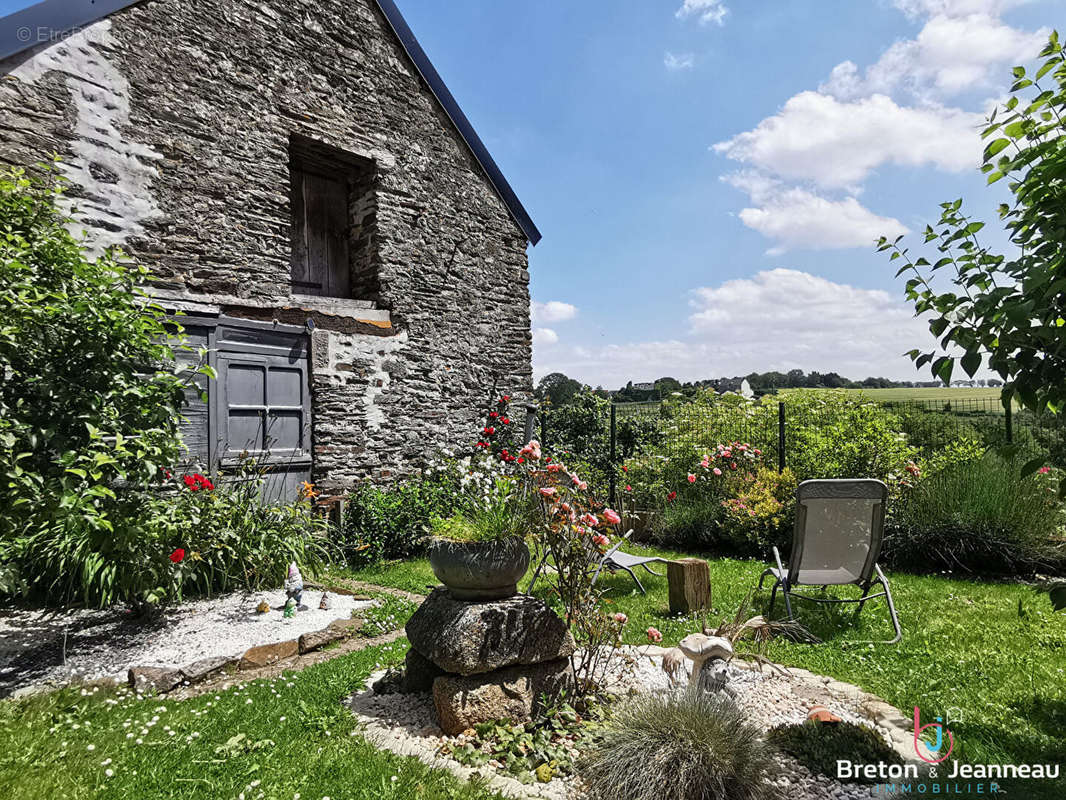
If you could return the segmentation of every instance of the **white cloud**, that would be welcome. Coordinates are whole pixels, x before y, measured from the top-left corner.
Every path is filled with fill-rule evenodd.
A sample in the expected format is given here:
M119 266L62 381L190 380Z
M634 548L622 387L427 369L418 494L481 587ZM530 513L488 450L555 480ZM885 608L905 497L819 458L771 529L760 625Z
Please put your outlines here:
M547 303L533 302L531 310L533 320L537 322L552 323L574 319L578 312L577 307L571 304L559 301L548 301Z
M986 14L998 16L1010 8L1024 4L1031 0L893 0L893 5L902 11L911 19L918 19L931 16L945 16L952 17L965 16L973 14Z
M559 340L558 334L550 328L536 327L532 331L533 345L549 345L556 344Z
M664 56L664 65L668 70L675 71L693 69L695 62L695 58L693 54L689 53L675 54L671 52L667 51Z
M911 348L930 348L933 342L924 322L914 317L911 308L886 291L857 288L797 270L776 269L692 291L692 312L689 318L689 335L684 339L630 342L589 349L566 348L536 361L537 375L558 370L583 381L615 388L628 380L649 380L667 375L683 380L745 374L755 371L799 369L837 372L847 377L860 378L874 375L903 379L926 379L902 353Z
M676 17L681 18L696 16L701 24L711 24L724 25L724 19L729 11L722 0L684 0L683 4L676 13Z
M975 89L992 87L1003 81L1007 67L1032 59L1046 41L1049 30L1045 28L1030 33L1016 29L987 14L971 14L957 17L938 15L929 20L915 39L896 41L861 77L859 69L852 61L846 61L836 66L819 91L847 100L875 93L892 94L900 89L918 97L928 99L934 96L945 96Z
M982 148L978 128L984 118L979 114L943 107L902 107L885 95L875 95L852 102L844 102L822 93L807 90L790 98L778 113L761 121L755 128L712 146L714 150L736 160L788 179L812 181L822 187L854 189L876 168L884 164L915 166L931 165L943 170L956 172L975 168L980 162Z
M776 242L769 254L778 255L789 249L837 249L857 247L872 248L875 241L882 235L892 237L908 232L907 228L896 219L877 215L863 206L853 197L831 200L799 188L792 188L783 190L764 200L762 206L745 208L738 213L744 224Z

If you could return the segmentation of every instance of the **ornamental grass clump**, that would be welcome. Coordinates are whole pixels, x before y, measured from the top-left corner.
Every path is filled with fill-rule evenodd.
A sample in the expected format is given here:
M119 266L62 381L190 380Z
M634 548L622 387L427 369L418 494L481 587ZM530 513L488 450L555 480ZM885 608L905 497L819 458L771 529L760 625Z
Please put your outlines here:
M772 762L772 750L761 738L758 729L746 722L746 714L728 698L692 689L681 692L638 695L619 705L604 726L599 743L578 761L577 771L595 800L755 800L772 797L772 785L765 779Z

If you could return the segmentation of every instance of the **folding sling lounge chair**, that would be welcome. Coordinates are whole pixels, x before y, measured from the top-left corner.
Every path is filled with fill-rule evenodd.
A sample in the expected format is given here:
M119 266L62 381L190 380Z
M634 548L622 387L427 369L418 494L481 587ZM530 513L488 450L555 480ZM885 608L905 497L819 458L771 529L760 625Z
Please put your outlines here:
M772 548L777 566L766 570L760 578L759 589L768 575L775 579L768 614L772 614L778 588L782 591L789 621L794 619L791 602L792 597L822 603L858 603L857 615L868 600L885 597L896 637L886 643L893 644L901 640L901 629L888 582L877 562L881 547L888 489L881 481L870 479L805 480L797 488L797 506L792 549L789 567L783 566L778 548ZM843 586L853 584L862 589L862 596L854 599L827 598L796 592L795 587L803 585L826 586ZM869 594L877 583L884 590L876 594Z
M633 533L632 528L612 547L602 555L593 575L592 584L594 586L602 570L606 569L610 572L621 570L625 571L632 577L642 594L647 594L645 589L633 571L635 567L643 567L648 573L661 577L662 573L655 572L646 565L655 562L666 563L666 560L658 557L652 557L638 556L621 552L620 547Z
M606 569L610 572L621 570L626 572L631 576L642 593L646 595L646 591L634 572L634 568L640 566L652 575L663 576L648 567L648 563L659 562L666 563L666 560L658 557L644 557L625 553L620 550L621 545L632 535L633 530L629 530L614 546L602 554L597 549L592 555L591 560L595 565L592 581L594 586L602 570ZM531 594L542 570L553 568L547 564L548 555L546 553L535 569L533 579L526 590L526 594Z

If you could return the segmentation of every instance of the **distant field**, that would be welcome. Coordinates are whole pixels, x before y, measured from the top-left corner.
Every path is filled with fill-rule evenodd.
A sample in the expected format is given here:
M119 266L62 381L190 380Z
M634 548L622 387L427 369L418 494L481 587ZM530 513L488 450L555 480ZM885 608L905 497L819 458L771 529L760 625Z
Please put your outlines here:
M852 389L842 390L854 393L861 393L873 399L886 402L899 401L936 401L943 402L968 401L999 401L1001 391L997 388L889 388L885 389ZM786 389L779 393L784 394L799 392L811 392L830 391L821 389Z

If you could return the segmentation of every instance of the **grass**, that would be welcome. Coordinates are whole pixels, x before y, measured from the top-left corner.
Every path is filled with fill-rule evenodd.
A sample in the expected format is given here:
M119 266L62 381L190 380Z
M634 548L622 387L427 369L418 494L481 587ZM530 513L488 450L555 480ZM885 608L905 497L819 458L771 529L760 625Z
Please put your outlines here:
M926 401L950 402L963 401L977 401L999 403L1001 390L997 388L973 388L959 387L955 388L931 387L901 387L898 388L831 390L835 391L845 391L857 394L861 393L873 400L884 402ZM831 391L823 389L783 389L780 393L808 392Z
M107 798L216 798L256 800L366 799L485 800L496 796L477 784L462 783L446 772L429 768L416 761L377 750L359 734L354 717L339 701L364 685L365 677L381 665L398 663L407 647L403 641L343 656L273 680L261 680L180 702L154 697L139 698L128 691L69 689L21 700L0 702L0 783L8 800Z
M796 615L825 642L814 646L777 642L769 655L775 660L861 686L909 714L918 705L929 718L948 714L960 760L976 763L1058 763L1066 760L1066 613L1053 613L1047 597L1022 584L967 581L949 576L892 573L890 580L904 630L904 640L896 647L865 642L892 638L884 600L872 601L855 622L852 607L815 606L797 601ZM700 620L673 616L668 613L666 578L640 573L648 594L642 596L623 572L602 579L609 603L630 617L623 634L629 643L645 643L647 626L659 628L667 646L699 628ZM719 559L710 562L715 621L734 613L767 565L754 561ZM358 579L413 590L435 582L426 560L414 560L355 572ZM1020 795L1037 800L1062 800L1066 786L1027 780ZM675 558L682 554L631 545L626 550ZM751 613L766 612L769 590L757 595ZM775 614L784 614L779 600Z

